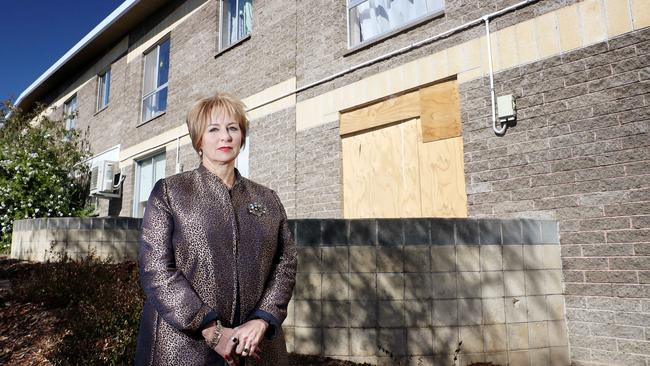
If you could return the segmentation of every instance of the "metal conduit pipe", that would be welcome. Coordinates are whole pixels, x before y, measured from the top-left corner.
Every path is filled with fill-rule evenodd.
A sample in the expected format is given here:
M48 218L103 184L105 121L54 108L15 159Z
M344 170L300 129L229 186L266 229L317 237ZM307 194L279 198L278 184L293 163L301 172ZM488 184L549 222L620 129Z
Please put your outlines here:
M492 124L492 128L495 133L500 136L504 135L508 125L504 123L501 127L497 127L497 121L495 101L494 78L492 59L491 41L489 25L490 19L506 11L538 1L539 0L526 0L528 1L523 1L510 7L506 8L501 11L486 15L482 18L485 24L486 32L486 40L488 56L489 73L491 102Z
M489 25L489 17L484 17L486 32L486 41L488 53L489 76L490 86L491 105L492 121L492 128L494 132L498 135L503 135L507 128L507 124L503 124L499 129L497 126L497 121L495 103L495 98L494 81L492 59L491 45Z
M405 52L415 49L439 39L446 37L470 27L481 23L485 21L524 6L540 0L525 0L468 22L441 33L424 39L401 48L379 56L367 61L351 66L346 69L321 79L298 88L294 90L268 100L247 109L250 110L255 109L276 101L291 95L305 90L321 84L362 68ZM491 61L491 52L489 56Z

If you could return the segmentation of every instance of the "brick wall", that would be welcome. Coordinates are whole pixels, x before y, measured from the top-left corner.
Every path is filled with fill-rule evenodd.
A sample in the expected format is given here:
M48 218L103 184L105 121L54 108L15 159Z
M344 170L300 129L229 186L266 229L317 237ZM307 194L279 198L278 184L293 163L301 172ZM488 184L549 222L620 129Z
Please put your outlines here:
M472 217L546 217L559 219L572 360L577 364L603 363L607 364L644 365L650 358L650 276L650 94L650 29L646 28L611 40L528 65L512 69L496 75L497 95L512 94L516 97L518 122L502 137L497 137L491 130L488 83L485 79L460 85L469 212Z
M92 79L77 92L77 102L79 113L77 127L83 131L87 130L91 149L97 153L101 152L120 144L123 137L122 130L127 128L130 122L136 119L138 114L137 103L134 102L133 91L129 84L128 76L129 66L124 57L114 60L110 57L105 57L102 61L93 66ZM97 112L97 73L106 71L110 67L111 72L110 83L109 103L107 108ZM112 54L118 54L127 47L119 44Z
M339 128L338 121L306 130L297 132L296 141L296 213L298 218L342 218L342 210L343 199L342 195L341 140L338 132Z
M307 84L379 56L441 33L475 19L519 2L519 0L502 0L496 1L474 0L445 0L445 11L443 15L417 25L396 35L389 37L350 54L347 48L346 1L330 0L320 2L318 7L307 1L297 1L297 51L296 74L299 86ZM436 52L465 41L483 36L486 31L481 27L474 27L465 31L437 41L433 43L364 68L332 81L299 94L299 100L303 100L340 86L349 84L360 79ZM504 15L491 22L491 30L495 31L576 2L577 0L548 0L533 3L525 7Z
M250 150L249 160L250 178L251 179L276 191L286 210L288 217L292 218L296 217L295 189L296 165L296 142L295 119L295 108L289 108L255 120L250 122L250 139L247 143Z

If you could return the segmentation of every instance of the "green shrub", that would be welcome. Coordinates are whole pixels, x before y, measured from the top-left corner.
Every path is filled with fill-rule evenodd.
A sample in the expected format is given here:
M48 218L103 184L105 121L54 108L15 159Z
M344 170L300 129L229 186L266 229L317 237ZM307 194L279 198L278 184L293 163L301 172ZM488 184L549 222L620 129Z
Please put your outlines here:
M84 216L90 212L86 207L89 181L86 164L81 163L90 155L86 141L77 130L66 130L63 121L50 119L44 115L44 109L40 107L29 113L24 113L5 102L0 109L0 252L6 252L10 246L13 221L19 219L43 217ZM2 110L11 112L8 117Z

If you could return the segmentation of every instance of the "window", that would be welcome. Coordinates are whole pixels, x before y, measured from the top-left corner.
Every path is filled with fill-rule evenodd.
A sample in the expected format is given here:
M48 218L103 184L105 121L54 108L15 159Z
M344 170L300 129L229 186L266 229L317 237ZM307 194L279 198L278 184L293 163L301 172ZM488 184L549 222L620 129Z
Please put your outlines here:
M136 185L134 201L134 217L143 217L149 196L155 183L160 179L165 178L165 167L166 163L164 151L163 153L138 161L136 167Z
M251 33L252 27L252 0L223 0L221 3L221 21L220 44L220 49L224 49L232 45Z
M249 148L251 140L250 135L246 137L246 143L243 149L241 149L237 157L236 162L236 167L241 175L244 177L249 178Z
M444 0L348 0L349 40L349 47L354 47L370 40L375 39L394 30L413 24L444 9Z
M167 104L169 63L170 41L167 39L145 54L144 63L144 79L142 105L142 122L147 121L165 112Z
M109 101L110 85L110 73L111 75L110 69L102 74L98 75L98 80L97 103L97 111L101 110L107 106Z
M76 128L77 112L77 99L75 94L74 96L64 103L64 114L65 126L66 130L70 130Z

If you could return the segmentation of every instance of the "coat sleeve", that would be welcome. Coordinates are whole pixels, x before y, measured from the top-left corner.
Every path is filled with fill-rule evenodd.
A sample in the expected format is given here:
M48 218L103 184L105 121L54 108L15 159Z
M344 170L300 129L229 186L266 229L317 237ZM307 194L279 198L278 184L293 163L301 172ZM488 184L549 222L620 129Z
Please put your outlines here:
M253 315L255 317L266 320L271 326L266 336L273 336L277 327L279 327L286 317L288 304L291 298L295 282L297 262L295 245L289 227L285 210L277 194L273 192L275 198L281 209L282 216L278 232L277 244L278 246L274 260L274 265L269 279L266 284L263 294Z
M143 220L139 243L139 260L140 282L148 301L152 302L159 315L172 326L182 331L193 333L199 331L209 316L214 315L215 311L205 304L196 293L191 284L180 270L176 268L172 239L174 227L174 222L167 196L167 190L165 180L161 179L155 185L150 195Z

